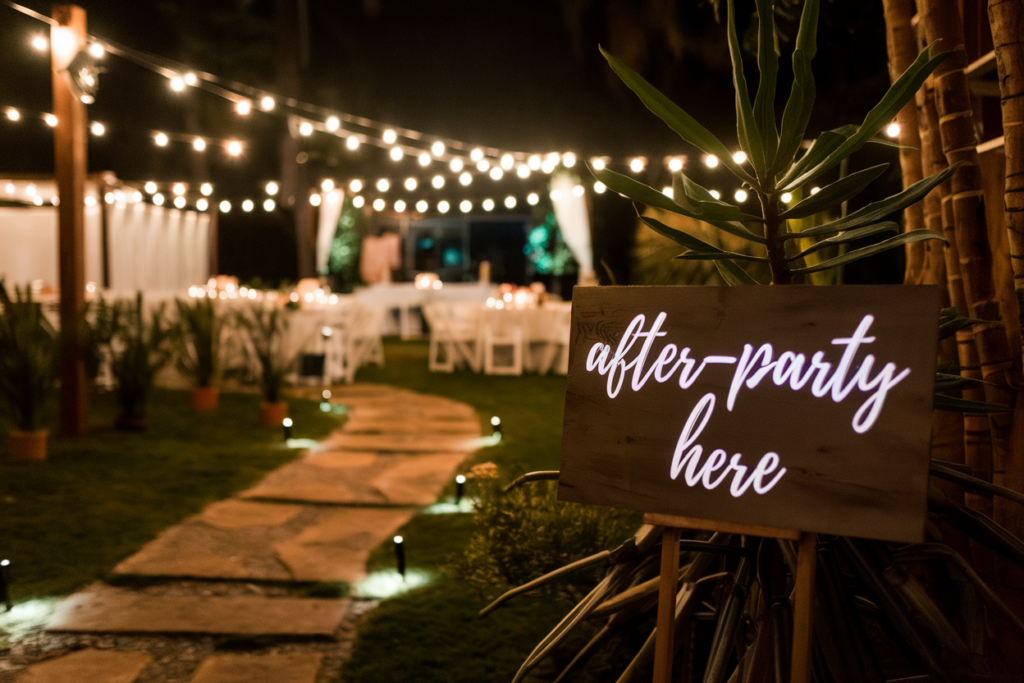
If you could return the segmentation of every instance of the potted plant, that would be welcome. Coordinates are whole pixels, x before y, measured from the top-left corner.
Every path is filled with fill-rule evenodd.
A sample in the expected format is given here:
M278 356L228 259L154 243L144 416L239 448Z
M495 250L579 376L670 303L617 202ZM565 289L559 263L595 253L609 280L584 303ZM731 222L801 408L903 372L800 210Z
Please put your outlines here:
M79 341L87 380L91 389L95 387L99 376L103 369L105 361L109 360L110 345L119 323L120 308L108 303L101 297L97 297L95 301L87 302L83 308L79 320Z
M146 427L145 405L156 374L169 360L169 332L163 321L165 304L161 303L157 309L150 314L148 324L143 307L143 297L140 291L133 302L120 301L115 304L118 324L113 334L110 347L112 372L117 382L117 400L121 411L115 422L115 428L127 431L139 431Z
M260 384L263 400L260 405L260 422L265 427L279 427L288 412L287 402L283 401L281 392L286 372L290 364L284 353L284 333L287 323L281 309L254 306L240 313L241 327L246 331L259 373L258 380Z
M44 315L39 304L32 301L30 289L26 287L24 292L15 287L15 299L11 298L2 280L0 282L0 403L13 419L14 427L9 433L11 460L37 461L46 459L48 430L41 427L41 414L44 404L50 397L56 377L58 349L57 334Z
M198 412L212 412L217 409L219 393L218 383L221 374L220 353L220 337L223 321L215 309L214 301L207 297L191 302L176 299L178 319L173 331L178 370L192 378L195 384L191 394L191 406Z

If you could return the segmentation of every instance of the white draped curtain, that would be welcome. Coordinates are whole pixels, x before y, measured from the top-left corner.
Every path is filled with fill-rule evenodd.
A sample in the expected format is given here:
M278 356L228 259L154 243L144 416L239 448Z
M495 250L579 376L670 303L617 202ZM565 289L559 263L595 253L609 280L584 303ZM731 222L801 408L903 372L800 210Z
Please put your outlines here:
M595 280L591 234L591 228L585 193L575 194L573 190L579 184L571 175L559 174L552 179L551 186L555 216L564 239L580 267L579 284L592 284Z

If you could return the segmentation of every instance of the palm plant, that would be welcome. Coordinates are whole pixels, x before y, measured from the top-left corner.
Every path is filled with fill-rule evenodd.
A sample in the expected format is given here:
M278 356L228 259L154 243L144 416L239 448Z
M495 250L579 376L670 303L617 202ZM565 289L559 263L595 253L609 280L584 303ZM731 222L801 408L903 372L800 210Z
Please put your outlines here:
M239 316L240 325L247 333L259 367L259 382L264 400L268 404L279 403L281 399L281 390L290 364L284 353L284 334L287 322L281 309L253 306L241 312Z
M41 425L41 412L53 389L57 373L59 344L55 330L43 314L40 304L32 300L30 289L15 288L15 298L11 298L2 279L0 282L0 402L18 430L29 432L39 429Z
M794 85L778 129L774 109L778 58L771 0L757 0L759 88L752 104L746 86L732 0L728 0L728 42L733 61L739 143L750 165L735 160L723 143L629 68L605 52L610 66L647 106L683 138L717 159L757 197L760 210L753 214L714 198L707 190L680 173L673 198L609 169L594 173L605 185L641 204L705 222L717 230L751 243L757 252L725 250L644 214L641 221L687 249L678 258L713 262L729 285L760 284L740 263L759 262L769 266L772 284L785 285L907 243L943 239L940 233L922 229L901 233L859 248L854 242L900 230L890 217L918 201L957 170L955 166L913 184L900 193L823 224L798 230L791 221L830 211L859 193L885 170L884 164L847 175L786 208L781 194L799 192L869 142L888 124L945 56L920 55L860 124L822 133L802 157L797 158L815 96L811 62L815 52L818 0L805 1L793 57ZM927 542L903 546L847 537L818 536L812 679L821 682L875 682L922 675L931 680L1008 680L1007 658L1024 638L1024 624L965 557L993 555L1024 566L1024 543L985 515L966 506L948 491L951 483L970 493L1024 503L1024 495L975 477L968 466L932 460ZM789 681L790 604L797 553L792 541L689 532L683 539L676 607L676 648L695 646L687 634L709 622L696 616L712 616L710 644L689 659L705 663L683 679L708 682ZM580 559L499 597L482 615L512 597L598 563L608 565L604 577L534 649L513 680L517 682L588 626L592 635L555 680L564 682L615 635L650 626L658 592L661 527L645 525L617 548ZM618 677L619 683L649 679L654 653L653 632ZM935 407L983 413L1006 409L940 393ZM940 318L940 336L946 338L979 322L946 308ZM943 366L936 388L945 393L972 381ZM559 476L557 472L526 474L508 488ZM817 253L838 244L856 247L830 258L816 259Z
M220 336L224 320L218 315L212 298L199 298L192 302L175 299L178 317L172 333L177 356L177 366L180 371L193 379L197 387L204 388L215 386L221 375L220 352Z
M119 301L113 305L117 308L116 318L119 322L111 342L112 372L117 381L117 400L121 412L115 425L123 429L140 429L145 427L145 403L152 388L156 374L170 359L169 339L170 333L164 322L165 303L161 303L150 315L148 321L143 305L143 294L138 292L133 302Z

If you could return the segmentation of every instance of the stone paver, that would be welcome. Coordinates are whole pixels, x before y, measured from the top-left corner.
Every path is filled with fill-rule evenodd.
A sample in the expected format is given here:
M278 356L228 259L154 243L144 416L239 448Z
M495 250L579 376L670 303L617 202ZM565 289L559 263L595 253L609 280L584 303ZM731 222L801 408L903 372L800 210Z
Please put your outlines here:
M474 437L481 437L481 429L479 423L474 420L432 420L419 418L411 419L378 419L354 417L345 423L343 431L347 433L434 434L459 434Z
M45 627L52 631L80 631L114 633L191 633L245 635L328 636L334 633L349 609L350 600L279 598L252 596L154 596L114 587L95 585L84 591L71 595L60 603Z
M133 683L142 671L152 661L152 655L143 651L128 651L85 649L73 653L44 661L30 666L18 676L15 683Z
M253 507L296 508L301 511L280 525L221 528L206 523L203 513L165 531L141 550L115 567L116 573L148 576L280 581L356 581L364 575L363 567L371 549L385 540L415 513L413 508L339 508L236 501Z
M322 441L323 448L330 449L355 450L361 451L372 450L387 452L431 452L460 451L469 452L477 450L480 446L479 439L468 435L432 434L350 434L345 432L333 433Z
M289 505L279 505L275 506L261 505L246 501L233 500L229 499L212 504L199 514L199 519L209 525L224 529L231 529L261 526L277 526L287 523L302 511L301 506Z
M323 657L322 653L308 652L257 654L216 654L204 661L191 679L191 683L314 683Z
M380 454L339 451L320 451L288 464L275 471L254 487L239 494L243 498L252 498L340 504L395 505L429 505L436 501L438 493L453 476L460 463L465 459L465 453L417 454Z

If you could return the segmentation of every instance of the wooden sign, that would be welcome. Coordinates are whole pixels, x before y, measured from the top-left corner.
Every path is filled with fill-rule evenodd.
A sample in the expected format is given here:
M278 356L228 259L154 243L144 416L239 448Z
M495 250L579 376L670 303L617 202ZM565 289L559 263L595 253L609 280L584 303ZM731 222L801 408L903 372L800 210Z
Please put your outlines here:
M937 346L939 295L935 287L913 286L780 287L587 287L574 289L570 357L559 484L560 500L635 509L697 519L907 542L924 540L932 400Z

